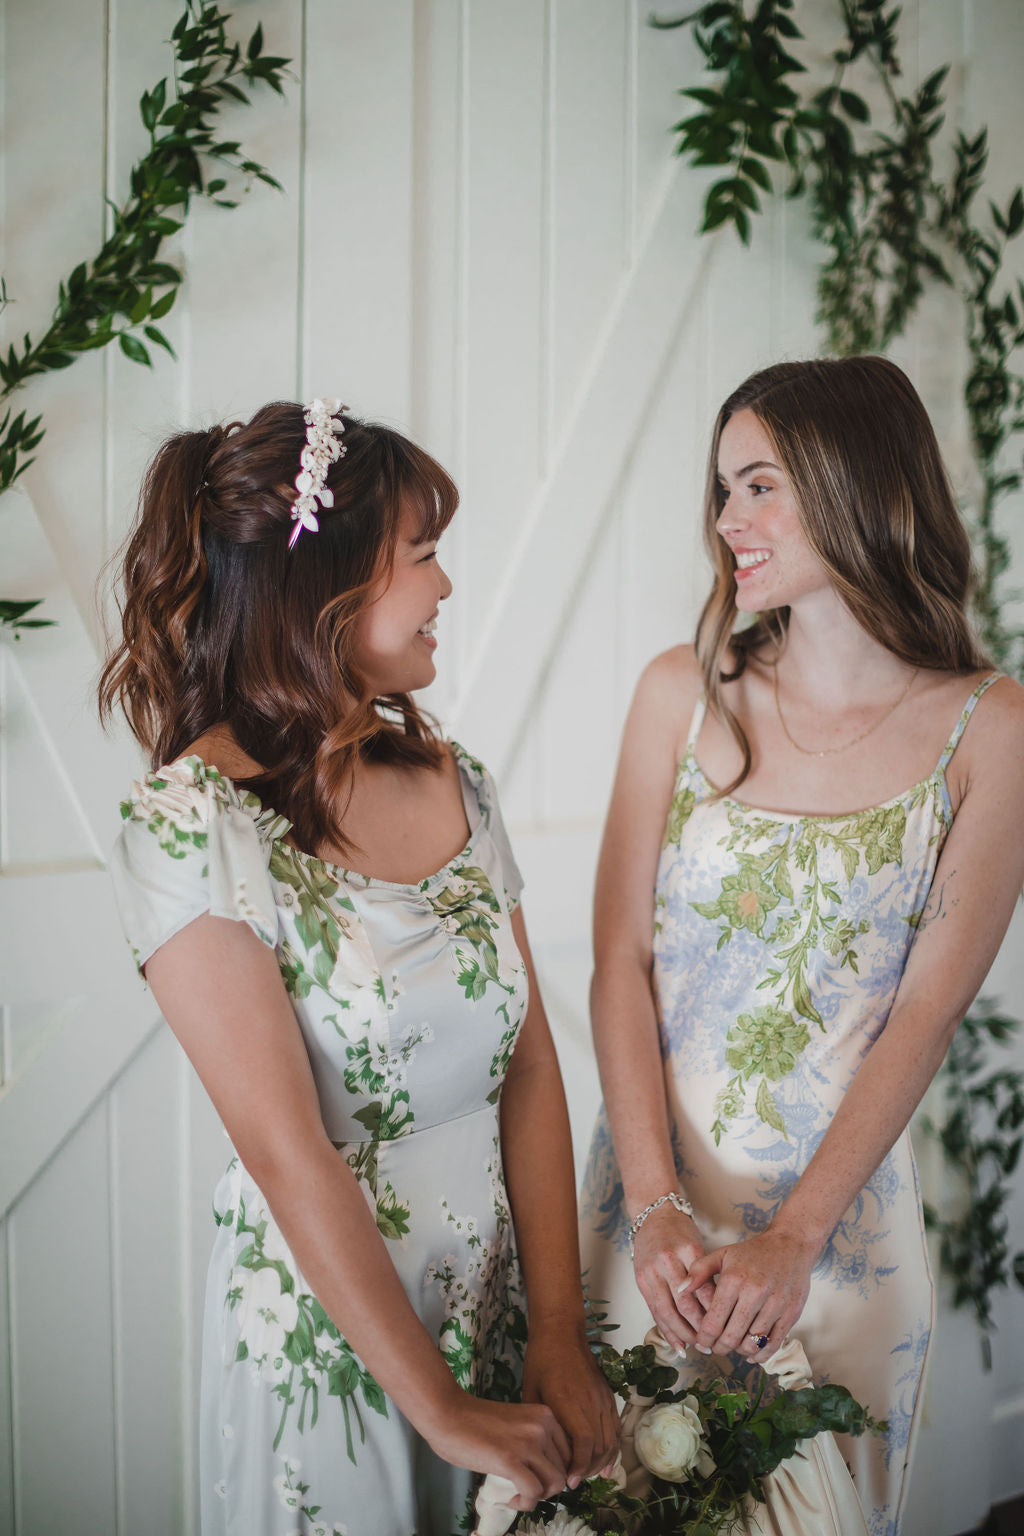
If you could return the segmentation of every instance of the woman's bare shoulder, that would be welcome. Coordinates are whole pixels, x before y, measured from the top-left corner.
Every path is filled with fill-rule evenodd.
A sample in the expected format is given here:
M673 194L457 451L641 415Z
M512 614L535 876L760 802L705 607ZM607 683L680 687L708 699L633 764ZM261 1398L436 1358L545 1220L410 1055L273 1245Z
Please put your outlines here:
M1000 675L979 700L972 729L964 740L973 736L975 742L980 744L984 739L986 746L1018 744L1024 739L1024 687L1010 675ZM990 673L978 674L976 684L981 684Z
M647 665L641 675L636 692L651 696L654 701L664 704L672 700L688 699L692 705L703 685L702 675L693 644L680 644L657 654Z
M665 744L674 763L678 754L678 745L685 737L703 686L702 674L692 645L678 645L658 654L647 664L638 681L630 717L630 732L635 736L639 734L652 746L660 742Z

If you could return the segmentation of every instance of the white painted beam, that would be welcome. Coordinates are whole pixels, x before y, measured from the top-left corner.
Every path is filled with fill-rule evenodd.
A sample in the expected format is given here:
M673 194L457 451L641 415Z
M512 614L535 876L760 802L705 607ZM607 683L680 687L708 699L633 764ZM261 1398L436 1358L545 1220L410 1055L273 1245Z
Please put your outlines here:
M492 602L463 690L452 712L456 726L502 777L511 770L532 704L542 685L585 573L593 547L667 366L698 303L718 239L703 240L695 250L693 235L699 224L704 179L669 165L648 229L610 307L546 474L523 518L521 536ZM513 651L516 665L501 667L502 688L493 688L491 679L499 651Z

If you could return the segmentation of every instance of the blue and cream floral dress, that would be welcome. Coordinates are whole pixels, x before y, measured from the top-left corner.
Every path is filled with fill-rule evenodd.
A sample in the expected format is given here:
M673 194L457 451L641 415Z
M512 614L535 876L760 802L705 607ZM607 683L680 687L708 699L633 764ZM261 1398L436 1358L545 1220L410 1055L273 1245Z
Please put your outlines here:
M705 703L698 703L677 777L656 880L653 979L678 1173L708 1250L764 1230L780 1208L823 1137L846 1088L886 1022L953 815L945 772L973 709L996 676L989 676L970 696L933 774L887 802L855 813L827 816L769 812L715 794L695 759ZM886 1438L839 1439L851 1466L871 1536L896 1533L932 1320L932 1290L916 1171L908 1133L903 1134L834 1230L814 1271L808 1303L795 1329L819 1381L839 1381L890 1426ZM591 1294L606 1300L625 1340L641 1339L651 1319L632 1276L622 1187L604 1111L595 1128L583 1194L584 1257Z
M518 1385L527 1325L499 1145L498 1098L527 1004L527 977L509 922L522 884L505 835L492 781L481 765L455 747L471 836L462 854L420 885L396 884L351 873L298 851L286 839L290 824L195 756L177 761L134 787L112 865L124 926L140 967L169 938L203 912L244 922L274 951L310 1057L326 1132L359 1181L410 1301L462 1387L481 1395L507 1399ZM451 1536L466 1508L470 1477L433 1455L373 1379L312 1294L253 1179L234 1156L214 1194L216 1229L204 1317L200 1468L203 1536Z

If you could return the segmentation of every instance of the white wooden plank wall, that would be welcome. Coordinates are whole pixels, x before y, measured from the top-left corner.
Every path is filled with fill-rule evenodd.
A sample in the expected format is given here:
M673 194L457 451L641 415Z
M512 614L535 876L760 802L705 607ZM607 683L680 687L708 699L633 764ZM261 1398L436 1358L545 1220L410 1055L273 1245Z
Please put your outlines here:
M238 30L264 23L268 49L296 59L288 94L229 114L231 131L284 182L283 195L256 186L234 212L198 207L178 243L189 283L166 327L181 359L143 372L110 350L32 387L49 432L23 493L0 502L0 587L5 595L44 596L62 626L0 648L0 1536L175 1536L196 1530L195 1396L211 1193L226 1147L204 1094L131 973L101 868L136 756L123 737L103 742L89 716L101 631L93 583L127 525L141 467L168 429L246 414L268 398L341 392L354 408L407 428L456 472L465 504L444 548L457 591L443 613L436 711L497 769L528 885L527 910L568 1084L580 1157L598 1096L586 1029L590 894L599 833L628 695L645 660L691 632L705 582L697 515L710 419L721 397L754 366L815 351L812 250L801 211L780 203L757 226L751 250L695 237L703 177L677 170L668 131L697 65L686 35L653 33L639 0L235 0ZM44 325L58 280L101 239L104 197L123 198L130 165L144 146L137 96L165 71L178 0L1 0L0 265L15 303L1 322L12 336ZM1024 1461L1024 1340L1018 1299L1006 1299L994 1373L982 1378L971 1324L944 1311L909 1530L917 1536L951 1536L1021 1486ZM952 57L951 113L968 128L985 119L993 130L992 191L1004 196L1019 178L1021 36L1018 0L910 0L903 11L909 82ZM956 394L964 355L948 297L934 295L899 352L933 411L956 477L966 477L965 429ZM990 984L1019 1013L1024 986L1018 929ZM1013 1208L1015 1247L1024 1242L1024 1194Z

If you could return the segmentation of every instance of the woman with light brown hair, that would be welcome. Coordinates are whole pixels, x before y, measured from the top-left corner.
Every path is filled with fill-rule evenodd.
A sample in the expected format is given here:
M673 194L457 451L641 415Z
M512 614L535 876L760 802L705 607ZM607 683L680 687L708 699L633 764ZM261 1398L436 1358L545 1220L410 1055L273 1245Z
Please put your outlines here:
M435 620L452 586L437 560L437 542L457 508L456 487L438 463L395 431L354 419L336 401L267 405L250 422L172 437L150 466L124 564L123 637L107 664L99 692L104 715L120 703L155 770L133 788L112 865L124 924L140 967L221 1116L235 1152L215 1195L216 1234L204 1316L200 1475L203 1536L281 1536L292 1531L360 1536L451 1536L465 1511L471 1472L497 1471L512 1480L523 1508L608 1464L618 1435L614 1404L587 1346L580 1285L570 1138L557 1062L534 980L519 898L521 884L487 770L433 727L410 696L434 679Z
M993 960L1024 877L1024 689L993 671L968 626L969 548L925 410L904 373L882 357L783 363L753 375L724 402L713 431L704 530L716 577L692 646L659 655L641 676L626 728L597 877L593 1019L605 1101L586 1174L584 1259L593 1289L632 1338L654 1319L676 1347L729 1356L725 1370L769 1359L793 1330L820 1378L841 1381L889 1427L887 1438L844 1443L872 1535L897 1531L931 1325L932 1291L908 1121Z

